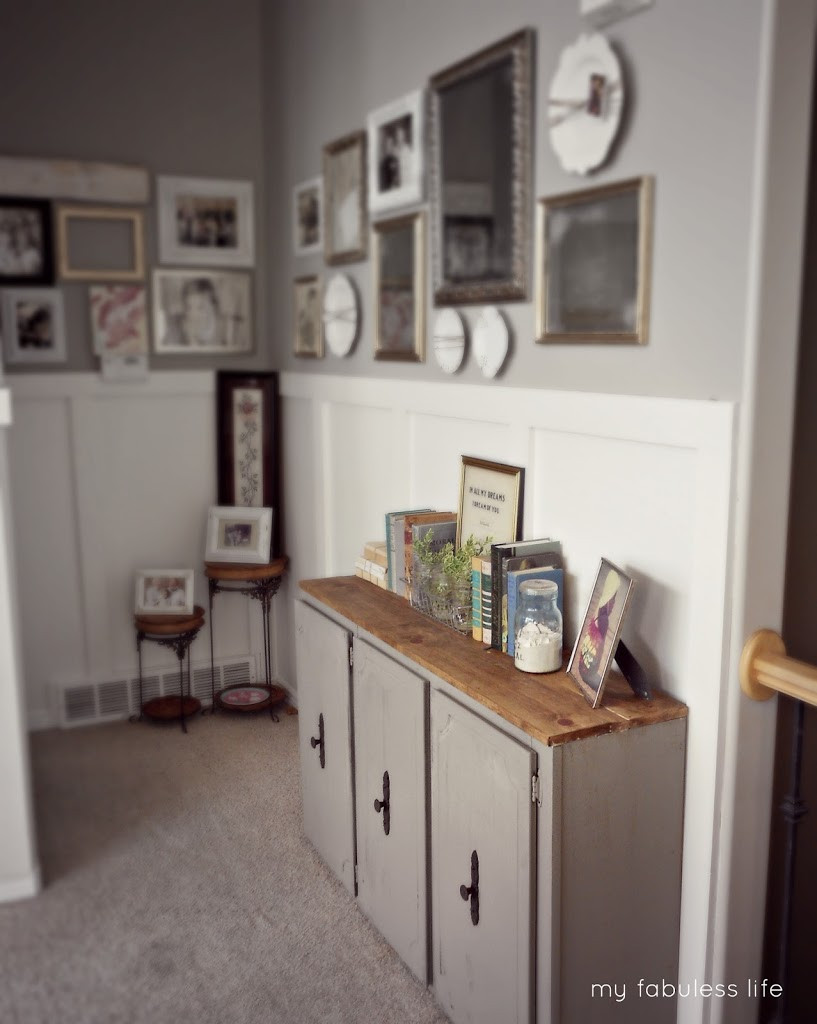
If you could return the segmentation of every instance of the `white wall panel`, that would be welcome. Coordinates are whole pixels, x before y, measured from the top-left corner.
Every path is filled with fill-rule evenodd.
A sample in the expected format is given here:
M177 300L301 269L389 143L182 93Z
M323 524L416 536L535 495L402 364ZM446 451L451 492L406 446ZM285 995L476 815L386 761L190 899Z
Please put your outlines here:
M106 385L94 374L18 376L12 383L16 419L9 431L12 489L28 721L38 727L53 723L53 684L135 672L136 650L133 623L134 571L143 567L187 567L196 569L195 600L207 609L209 600L203 566L207 508L216 501L215 399L212 372L153 375L145 384ZM217 596L216 601L215 657L258 653L262 646L257 604L243 597ZM150 642L142 647L145 667L176 665L173 653ZM202 660L210 656L207 626L195 641L193 657Z
M526 466L525 538L548 534L563 540L568 580L568 640L585 606L601 556L606 556L637 577L637 592L624 634L654 680L690 707L686 794L680 977L706 979L706 949L724 737L721 717L730 598L727 590L734 408L728 403L530 390L492 385L437 384L283 373L281 379L285 416L296 398L311 405L319 430L299 454L314 465L299 465L299 475L311 475L319 492L317 534L329 540L318 575L348 573L363 541L382 536L384 512L410 503L456 508L462 453ZM312 521L304 516L287 525L287 543L298 546ZM295 596L296 566L288 594ZM287 420L285 433L297 428ZM298 422L305 417L299 401Z

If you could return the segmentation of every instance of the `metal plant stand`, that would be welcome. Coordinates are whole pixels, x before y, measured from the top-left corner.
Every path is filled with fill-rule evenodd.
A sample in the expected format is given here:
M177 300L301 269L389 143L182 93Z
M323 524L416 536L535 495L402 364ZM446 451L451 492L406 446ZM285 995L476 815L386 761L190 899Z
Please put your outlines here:
M146 718L159 721L178 719L183 732L187 732L186 719L201 709L200 701L191 695L190 647L204 622L204 609L197 605L192 615L184 616L135 616L136 635L139 673L139 714L131 716L131 721L140 721ZM143 696L142 644L146 640L173 650L179 663L179 695L169 695L154 698L145 702ZM184 663L187 658L187 693L184 684Z
M279 720L273 708L287 698L286 690L272 683L270 616L272 601L279 588L289 560L284 556L267 564L219 563L205 562L205 571L209 588L212 709L255 712L268 709L273 722ZM217 593L237 593L258 601L261 607L265 678L263 683L250 685L240 684L227 686L215 692L213 601Z

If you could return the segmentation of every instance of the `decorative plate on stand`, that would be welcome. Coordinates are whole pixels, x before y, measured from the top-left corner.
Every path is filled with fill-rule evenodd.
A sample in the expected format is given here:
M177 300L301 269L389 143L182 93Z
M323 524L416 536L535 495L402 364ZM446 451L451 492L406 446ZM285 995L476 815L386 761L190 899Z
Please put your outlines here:
M620 125L624 102L624 87L620 63L604 36L597 34L581 35L577 41L563 50L548 94L550 142L564 169L569 172L585 174L600 166L606 158Z
M438 365L446 374L452 374L457 371L462 363L465 352L465 333L462 319L456 309L446 308L437 312L434 319L433 334L433 354Z
M487 306L482 311L473 332L473 347L474 355L483 375L488 378L495 377L503 365L507 355L509 344L509 335L507 325L499 310L494 306Z

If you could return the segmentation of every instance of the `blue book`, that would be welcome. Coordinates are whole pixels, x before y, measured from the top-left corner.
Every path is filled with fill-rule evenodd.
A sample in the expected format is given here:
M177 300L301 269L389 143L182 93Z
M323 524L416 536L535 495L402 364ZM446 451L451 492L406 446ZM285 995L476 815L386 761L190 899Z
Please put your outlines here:
M385 535L387 550L387 584L389 590L396 592L398 574L395 570L397 564L395 554L396 537L403 538L403 522L399 522L399 527L395 530L395 520L412 512L431 511L428 509L410 509L385 513ZM403 574L401 569L399 575Z
M558 588L557 605L559 610L563 615L564 593L564 570L560 567L536 567L525 569L508 571L507 603L507 616L508 625L507 652L510 656L514 656L515 640L514 622L520 583L532 580L550 580L556 583Z

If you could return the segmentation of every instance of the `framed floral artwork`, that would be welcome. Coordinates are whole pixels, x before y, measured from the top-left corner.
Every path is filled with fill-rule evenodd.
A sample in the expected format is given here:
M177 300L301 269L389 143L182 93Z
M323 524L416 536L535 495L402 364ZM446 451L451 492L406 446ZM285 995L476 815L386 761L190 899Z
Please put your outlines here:
M216 378L217 422L217 459L218 501L221 506L266 507L273 509L272 553L275 558L282 554L282 519L280 497L280 432L277 372L219 371Z
M148 349L146 288L140 285L92 285L89 289L89 301L94 352L99 356L147 354Z

